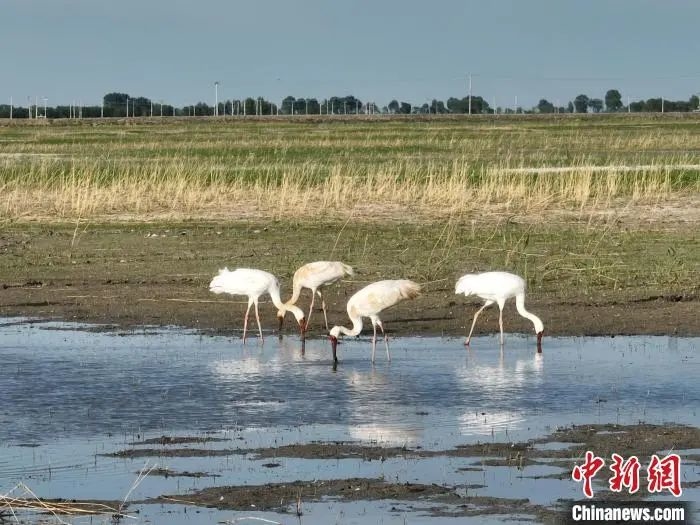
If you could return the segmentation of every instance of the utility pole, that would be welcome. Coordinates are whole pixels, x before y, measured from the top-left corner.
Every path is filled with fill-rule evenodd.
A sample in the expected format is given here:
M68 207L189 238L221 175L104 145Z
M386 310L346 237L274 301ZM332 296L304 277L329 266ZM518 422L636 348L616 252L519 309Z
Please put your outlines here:
M217 81L216 80L214 84L215 86L215 107L214 116L218 116L218 88L219 82Z
M514 113L517 114L518 108L518 98L516 94L515 99L515 106Z
M12 120L13 116L13 100L11 95L10 100L10 120Z
M126 104L126 116L128 119L129 113L129 99L127 95Z
M47 97L43 97L44 103L44 117L46 120L47 116Z
M469 75L469 95L468 110L468 114L471 115L472 111L471 112L472 104L472 77L470 73Z
M661 112L664 113L664 99L662 95L661 100Z

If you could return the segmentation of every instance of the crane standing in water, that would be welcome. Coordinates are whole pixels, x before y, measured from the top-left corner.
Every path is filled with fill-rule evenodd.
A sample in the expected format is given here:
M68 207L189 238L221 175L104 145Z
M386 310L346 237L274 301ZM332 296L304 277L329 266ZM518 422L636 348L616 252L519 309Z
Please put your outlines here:
M245 344L249 312L253 303L255 307L255 314L259 330L260 339L264 341L258 311L258 300L261 295L269 293L273 303L279 310L284 312L288 310L293 313L299 325L301 335L303 340L306 325L303 311L294 305L285 305L280 298L280 289L279 282L275 276L267 272L258 269L240 268L233 271L223 268L212 280L209 287L210 291L216 294L226 293L234 295L243 295L248 296L248 305L244 319L243 340Z
M299 268L295 273L293 277L293 287L292 296L284 305L295 305L299 298L300 294L302 288L307 288L311 290L312 294L311 304L309 309L309 313L306 319L306 325L308 330L313 309L316 293L321 299L325 322L326 330L328 330L328 322L325 302L319 287L331 285L346 276L354 276L353 268L339 261L316 261L305 265ZM280 309L277 314L279 321L279 328L282 329L284 319L285 311Z
M353 324L352 330L341 326L334 326L330 331L329 338L332 344L333 360L337 363L337 356L336 352L339 334L351 336L359 335L363 327L362 317L369 317L372 322L374 333L372 341L372 363L375 359L377 325L381 329L385 341L387 360L391 360L387 336L384 331L382 322L379 317L379 313L405 299L412 299L419 295L421 289L419 284L409 280L383 280L371 284L360 290L351 297L347 304L347 312Z
M526 285L524 279L511 273L503 272L488 272L477 274L466 274L457 281L455 289L455 294L476 295L487 302L475 313L469 334L464 345L469 346L472 333L479 314L490 305L497 303L499 307L500 344L504 345L503 323L502 314L506 300L515 297L516 308L519 314L532 322L537 336L537 351L542 352L541 343L544 327L539 317L527 311L524 306Z

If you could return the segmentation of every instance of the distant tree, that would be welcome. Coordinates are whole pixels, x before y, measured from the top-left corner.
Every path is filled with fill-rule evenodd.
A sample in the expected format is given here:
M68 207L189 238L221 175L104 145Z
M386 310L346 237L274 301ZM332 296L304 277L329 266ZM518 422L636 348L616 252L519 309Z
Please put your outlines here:
M254 115L256 114L256 101L255 99L251 97L247 97L244 101L243 103L244 107L244 111L247 116Z
M600 113L602 110L604 106L603 101L600 99L589 99L588 104L588 105L594 113Z
M135 97L130 100L130 115L137 116L149 116L150 114L151 103L150 99L143 97ZM198 111L197 114L205 114ZM85 110L82 111L85 117Z
M450 97L447 101L447 107L451 113L469 113L469 97L463 97L461 100L454 97ZM493 111L485 100L479 96L471 96L471 114L493 113Z
M308 110L309 114L319 114L320 110L320 105L316 98L312 98L307 100L308 104Z
M127 101L130 98L128 94L124 93L118 93L115 92L104 95L103 101L105 116L126 116L126 107ZM68 116L70 116L70 106L69 108Z
M620 110L623 106L622 97L619 91L615 89L611 89L606 92L605 97L605 106L608 112L615 112Z
M552 113L556 110L555 109L554 105L545 99L541 99L538 104L537 106L537 110L541 113Z
M433 99L430 104L430 113L438 114L442 114L449 113L449 110L445 107L445 103L443 101L439 101L435 99Z
M641 112L646 111L645 105L645 101L636 101L629 104L629 108L631 112Z
M574 105L572 101L569 101L568 105L567 106L567 112L569 113L573 113L575 108L574 109Z
M447 101L447 107L451 112L456 113L465 113L464 108L461 100L454 97L450 97Z
M388 106L388 110L392 113L398 113L400 107L398 101L394 99L390 102Z
M290 96L286 96L282 101L280 108L280 113L287 115L291 115L294 108L295 97Z
M402 114L410 114L412 111L412 107L410 103L406 102L401 102L399 112Z
M198 102L195 106L195 116L208 116L213 115L213 107L211 107L206 103L202 102ZM137 111L136 115L138 116L139 112Z
M696 95L692 95L689 100L689 107L690 111L692 111L700 109L700 98Z
M576 113L586 113L589 103L589 99L585 94L580 94L574 99L573 103Z
M645 103L645 111L654 112L661 112L662 108L662 98L652 98L647 100Z

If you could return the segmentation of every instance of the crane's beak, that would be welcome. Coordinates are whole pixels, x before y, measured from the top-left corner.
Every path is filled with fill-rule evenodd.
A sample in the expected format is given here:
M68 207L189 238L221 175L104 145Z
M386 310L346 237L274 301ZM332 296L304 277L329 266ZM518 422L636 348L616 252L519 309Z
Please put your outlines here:
M329 340L331 341L333 357L334 363L337 363L337 347L338 341L337 337L333 336L334 335L329 335Z
M543 335L543 331L542 331L538 333L537 334L537 351L538 353L542 353L542 348L541 343Z

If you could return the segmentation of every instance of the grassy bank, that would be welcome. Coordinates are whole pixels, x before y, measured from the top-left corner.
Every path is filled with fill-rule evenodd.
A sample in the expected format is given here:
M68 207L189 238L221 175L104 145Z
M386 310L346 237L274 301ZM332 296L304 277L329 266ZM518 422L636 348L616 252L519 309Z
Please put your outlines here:
M70 122L0 127L0 217L7 219L180 220L191 218L231 219L250 218L294 219L348 217L375 219L489 219L518 214L535 221L561 213L578 218L603 217L606 211L681 202L681 207L695 207L700 189L700 119L685 117L630 117L626 115L537 119L509 117L384 120L349 119L247 120L151 120Z
M353 288L379 279L410 278L423 284L428 294L435 294L435 301L445 305L454 298L454 281L463 273L496 269L514 271L527 279L530 299L560 302L574 300L590 303L647 299L674 294L692 299L700 293L697 277L700 266L700 242L694 228L673 231L629 230L624 227L526 225L507 222L479 228L449 221L422 224L330 223L291 223L284 221L217 223L201 222L97 225L89 223L59 225L19 224L6 226L0 236L0 248L5 256L0 272L0 281L7 291L36 281L65 290L79 295L79 287L93 288L121 282L123 288L132 288L140 283L162 286L164 296L212 299L207 290L209 280L221 266L262 268L280 277L285 292L290 290L292 273L301 265L312 260L342 260L358 269Z

